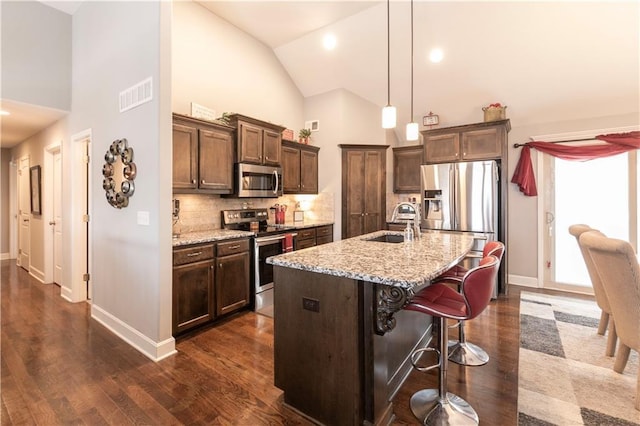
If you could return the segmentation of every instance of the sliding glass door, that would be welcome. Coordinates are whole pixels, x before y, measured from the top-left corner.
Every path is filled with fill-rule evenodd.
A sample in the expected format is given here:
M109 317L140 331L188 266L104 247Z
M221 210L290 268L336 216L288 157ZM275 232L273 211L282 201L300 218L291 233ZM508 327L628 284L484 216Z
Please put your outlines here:
M599 230L608 236L629 241L637 248L638 234L638 164L636 151L611 157L582 162L568 161L543 155L545 181L543 193L544 253L544 287L588 293L592 293L591 283L582 256L574 237L568 231L569 225L582 223Z

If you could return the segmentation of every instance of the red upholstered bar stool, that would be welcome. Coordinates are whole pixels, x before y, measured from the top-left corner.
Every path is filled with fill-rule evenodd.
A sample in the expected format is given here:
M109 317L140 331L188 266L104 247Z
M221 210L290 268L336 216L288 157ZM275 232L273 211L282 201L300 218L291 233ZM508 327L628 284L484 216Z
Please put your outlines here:
M464 328L464 321L460 321L457 325L459 329L459 340L448 341L449 349L449 360L458 364L466 366L478 366L486 364L489 359L489 355L479 346L469 342L466 339ZM462 280L468 270L460 265L456 265L432 281L434 283L439 283L456 285L459 291ZM500 262L504 253L505 245L499 241L491 241L484 245L483 253L483 257L491 255L497 257Z
M405 309L420 312L434 317L439 323L438 348L424 348L414 351L411 356L413 367L420 371L427 371L439 367L439 389L428 389L420 390L411 397L410 404L413 413L424 425L476 425L480 422L477 413L464 399L446 391L448 355L448 329L445 319L470 320L479 315L490 302L500 262L497 257L490 255L482 259L479 266L468 271L462 279L460 292L442 283L433 284L425 288L415 295ZM438 364L426 367L417 366L417 359L425 351L434 351L438 353Z

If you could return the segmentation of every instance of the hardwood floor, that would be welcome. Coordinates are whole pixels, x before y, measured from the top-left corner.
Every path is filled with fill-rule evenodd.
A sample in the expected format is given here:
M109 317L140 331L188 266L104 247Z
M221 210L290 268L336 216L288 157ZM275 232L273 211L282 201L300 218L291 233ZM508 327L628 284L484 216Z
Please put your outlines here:
M133 424L164 425L181 424L288 425L311 424L306 420L283 405L281 391L273 386L273 319L249 312L241 313L228 321L177 341L178 354L155 364L89 317L91 308L86 303L72 304L61 299L59 286L40 284L12 261L1 261L1 424L57 424L120 425ZM484 348L491 356L489 363L481 367L462 367L450 362L448 390L465 398L478 412L482 425L517 425L517 413L519 314L519 292L516 288L509 295L493 302L485 312L467 325L468 339ZM437 372L421 373L414 371L394 399L396 424L417 424L409 408L409 397L419 389L437 387Z

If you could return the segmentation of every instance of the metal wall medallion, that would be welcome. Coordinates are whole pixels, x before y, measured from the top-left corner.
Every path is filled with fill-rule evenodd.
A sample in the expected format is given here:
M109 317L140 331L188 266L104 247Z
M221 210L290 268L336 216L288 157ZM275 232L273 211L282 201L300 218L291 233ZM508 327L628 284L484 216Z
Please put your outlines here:
M105 154L105 163L102 170L103 178L103 185L108 203L115 208L122 208L127 207L129 203L129 199L133 194L135 189L134 180L137 174L137 169L136 165L133 161L134 155L133 148L129 147L126 139L118 139L113 141Z

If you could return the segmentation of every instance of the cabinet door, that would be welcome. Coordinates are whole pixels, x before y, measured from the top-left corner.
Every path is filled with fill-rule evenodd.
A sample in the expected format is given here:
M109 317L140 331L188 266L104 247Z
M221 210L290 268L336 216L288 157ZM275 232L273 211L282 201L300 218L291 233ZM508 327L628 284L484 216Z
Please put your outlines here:
M364 210L365 196L364 192L365 182L365 151L347 151L346 154L346 169L346 182L342 184L347 186L342 196L344 209L346 207L346 216L347 222L343 224L343 238L349 238L363 234L364 228Z
M282 163L283 185L283 193L298 193L301 185L301 179L300 158L301 152L299 149L286 146L282 146Z
M180 124L173 124L172 142L173 144L173 189L195 189L197 186L197 167L198 145L198 137L197 128Z
M503 141L501 136L502 134L497 127L463 132L462 134L462 158L468 160L476 160L500 158L502 154Z
M273 165L278 166L281 162L281 134L270 130L265 129L263 132L263 164L268 165Z
M231 134L218 131L200 129L199 136L199 189L205 189L212 190L217 193L233 193L233 143Z
M316 241L315 237L313 238L309 238L300 240L296 240L296 245L295 250L300 250L305 248L312 247L316 245Z
M300 150L300 182L301 186L300 191L301 193L314 194L318 194L318 152L313 151Z
M365 165L364 200L365 204L364 215L364 234L384 229L384 204L384 198L386 195L386 179L383 162L386 160L383 157L385 153L377 151L367 151L365 158Z
M215 316L213 287L214 279L214 264L212 260L208 260L173 267L173 313L172 322L174 335L184 332L197 326L213 320Z
M422 163L423 149L422 145L414 147L410 147L394 148L393 152L394 170L393 180L394 182L394 193L413 193L420 192L420 168Z
M239 131L238 156L239 162L246 162L258 164L262 164L262 157L263 153L262 148L263 136L263 132L262 128L245 123L239 123Z
M460 157L460 140L459 133L455 133L429 136L424 138L424 159L426 163L437 163L457 161Z
M249 267L250 261L248 251L227 256L220 257L216 259L216 311L217 315L223 315L241 309L249 304L250 287Z

